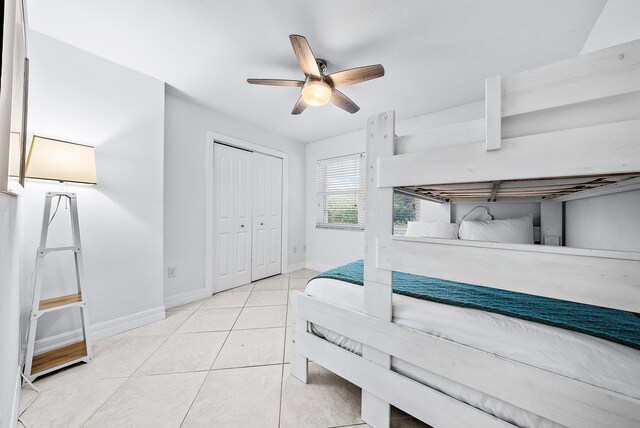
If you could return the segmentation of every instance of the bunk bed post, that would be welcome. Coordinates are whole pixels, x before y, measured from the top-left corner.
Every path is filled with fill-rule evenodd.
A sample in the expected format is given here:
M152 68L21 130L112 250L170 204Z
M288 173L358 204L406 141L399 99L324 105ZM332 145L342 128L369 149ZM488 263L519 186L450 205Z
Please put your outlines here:
M541 245L548 245L563 246L564 244L563 229L564 218L563 211L563 203L554 201L549 199L543 199L541 202Z
M379 238L388 239L393 233L393 188L378 188L378 157L394 155L395 117L395 111L389 111L369 118L367 124L366 187L365 234L364 313L388 321L392 320L392 271L377 268L376 253L377 242ZM363 389L362 394L362 420L375 428L388 428L390 423L390 404ZM387 369L391 368L391 356L368 346L363 346L363 357Z
M308 358L302 354L298 352L296 342L300 336L308 332L308 322L299 315L299 296L297 292L292 295L292 322L293 338L290 349L290 374L306 384L308 377Z

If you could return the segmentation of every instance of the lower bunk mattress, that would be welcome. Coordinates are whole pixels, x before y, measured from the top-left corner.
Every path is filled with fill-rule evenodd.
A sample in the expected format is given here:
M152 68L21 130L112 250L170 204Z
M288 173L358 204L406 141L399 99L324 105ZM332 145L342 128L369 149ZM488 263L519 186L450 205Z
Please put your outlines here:
M429 301L394 293L393 298L393 321L398 324L505 357L635 398L640 400L640 351L631 347L578 332L491 312ZM529 412L396 358L392 358L392 369L410 378L520 427L558 427L554 423ZM325 278L313 278L305 289L306 294L331 304L362 312L364 303L364 287L341 280ZM312 325L312 332L343 348L360 355L363 347L360 343L317 325Z

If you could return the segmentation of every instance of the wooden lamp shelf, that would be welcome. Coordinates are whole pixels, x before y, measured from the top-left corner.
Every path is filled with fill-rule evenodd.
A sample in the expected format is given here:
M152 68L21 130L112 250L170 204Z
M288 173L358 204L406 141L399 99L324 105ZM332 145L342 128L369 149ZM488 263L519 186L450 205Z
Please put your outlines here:
M88 356L86 342L84 341L80 341L62 347L56 348L33 356L32 370L30 374L35 375L41 373L53 368L65 366L77 361L79 361Z
M40 311L52 309L70 305L76 303L82 302L82 297L81 293L72 294L39 301L39 309Z

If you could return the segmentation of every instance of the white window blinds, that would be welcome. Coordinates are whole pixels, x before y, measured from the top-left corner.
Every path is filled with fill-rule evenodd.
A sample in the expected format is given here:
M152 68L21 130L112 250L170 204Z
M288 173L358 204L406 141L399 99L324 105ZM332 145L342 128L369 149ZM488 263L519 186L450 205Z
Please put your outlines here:
M316 167L316 227L329 228L364 229L365 189L365 152L356 154L327 159L319 160Z

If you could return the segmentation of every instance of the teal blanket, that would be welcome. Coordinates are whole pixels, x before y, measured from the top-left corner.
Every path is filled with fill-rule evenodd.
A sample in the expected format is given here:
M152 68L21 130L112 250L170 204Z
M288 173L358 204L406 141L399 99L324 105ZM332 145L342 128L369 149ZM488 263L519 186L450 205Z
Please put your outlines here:
M497 313L511 317L545 324L590 335L621 344L640 350L640 317L633 313L589 305L570 302L549 298L501 290L480 286L397 272L393 272L393 289L394 293L445 304ZM359 260L319 274L316 278L329 278L362 286L364 281L364 260Z

